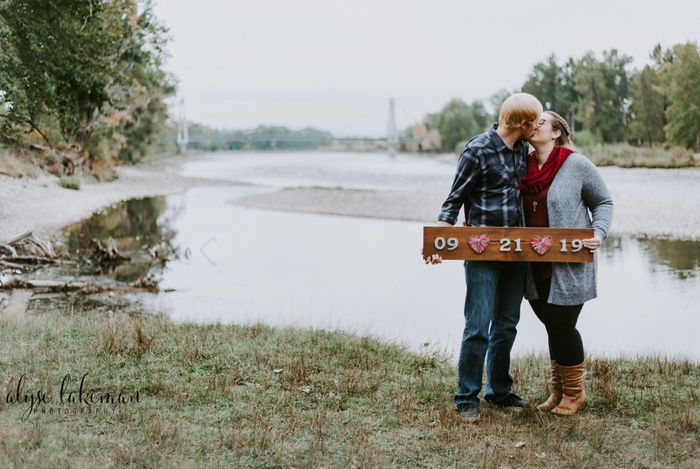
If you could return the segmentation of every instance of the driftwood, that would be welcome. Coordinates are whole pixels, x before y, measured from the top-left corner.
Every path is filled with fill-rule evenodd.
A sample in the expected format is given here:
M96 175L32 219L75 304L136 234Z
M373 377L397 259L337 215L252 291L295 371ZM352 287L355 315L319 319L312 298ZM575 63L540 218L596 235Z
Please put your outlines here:
M60 263L60 260L48 257L32 256L28 256L19 255L11 257L12 261L28 264L47 264Z
M13 273L8 275L0 275L0 290L25 289L46 292L63 292L72 291L84 293L101 293L106 292L115 293L160 292L157 280L150 278L142 278L128 285L107 285L75 280L66 281L60 280L30 279L25 275L39 266L50 264L61 264L74 262L58 254L49 242L44 243L34 237L31 231L26 231L4 242L0 242L0 268L11 269ZM99 264L107 264L114 265L131 259L118 251L116 241L110 237L103 241L92 239L94 250L93 254ZM149 252L154 259L164 262L170 252L154 247Z
M0 289L27 289L57 292L76 291L83 293L100 293L107 292L122 293L151 292L158 292L158 287L157 281L150 279L142 279L127 286L108 286L92 283L80 281L68 281L50 280L30 279L17 275L0 275Z
M18 264L3 260L0 260L0 266L2 266L14 269L18 269L20 270L25 268L26 266L22 264Z
M4 243L2 244L7 245L11 245L21 240L30 236L32 236L33 231L27 231L23 233L12 238Z
M30 243L39 249L39 251L43 253L45 257L54 258L55 254L52 248L50 243L43 243L39 240L32 236L30 236L25 239Z
M66 262L58 256L50 242L45 243L35 238L32 231L26 231L4 242L0 242L0 266L8 268L23 270L29 269L32 266L61 263Z
M0 249L3 249L9 252L12 257L13 255L13 257L18 255L16 249L10 245L8 244L0 244Z

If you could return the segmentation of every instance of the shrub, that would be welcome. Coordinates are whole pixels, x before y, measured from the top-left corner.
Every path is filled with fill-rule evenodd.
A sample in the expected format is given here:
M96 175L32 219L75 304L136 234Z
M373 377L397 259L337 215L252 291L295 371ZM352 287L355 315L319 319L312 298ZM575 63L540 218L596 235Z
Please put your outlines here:
M58 184L59 186L67 189L80 190L80 180L74 176L63 176L59 179Z

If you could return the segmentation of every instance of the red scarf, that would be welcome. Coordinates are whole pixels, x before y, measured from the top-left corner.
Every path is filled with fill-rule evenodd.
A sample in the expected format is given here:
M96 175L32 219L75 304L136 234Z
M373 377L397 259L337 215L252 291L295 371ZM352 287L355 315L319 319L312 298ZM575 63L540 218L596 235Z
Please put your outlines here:
M532 152L528 158L526 172L522 179L519 187L522 193L537 193L549 187L557 173L569 155L573 153L573 150L560 146L555 146L540 170L538 167L538 162L536 156L536 152Z

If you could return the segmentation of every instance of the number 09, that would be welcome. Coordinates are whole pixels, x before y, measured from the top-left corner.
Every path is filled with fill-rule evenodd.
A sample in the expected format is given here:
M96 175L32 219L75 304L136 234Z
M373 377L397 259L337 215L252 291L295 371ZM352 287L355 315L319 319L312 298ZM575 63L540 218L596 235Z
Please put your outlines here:
M443 237L436 237L434 241L434 245L435 249L439 250L443 250L447 245L447 250L451 251L457 248L459 244L458 239L453 237L447 238L447 240Z

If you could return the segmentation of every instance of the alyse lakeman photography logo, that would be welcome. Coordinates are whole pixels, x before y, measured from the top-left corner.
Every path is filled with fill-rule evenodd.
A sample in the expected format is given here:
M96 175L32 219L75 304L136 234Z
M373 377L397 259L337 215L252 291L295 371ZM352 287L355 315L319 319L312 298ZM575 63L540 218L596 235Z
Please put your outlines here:
M64 375L57 389L50 388L46 389L39 388L35 390L28 389L28 379L26 374L22 374L18 378L10 377L8 391L5 397L5 404L25 406L20 419L24 421L34 414L84 413L112 412L117 414L123 406L141 403L141 393L137 390L127 392L123 390L102 390L90 387L88 381L88 371L82 375L78 383L70 374Z

